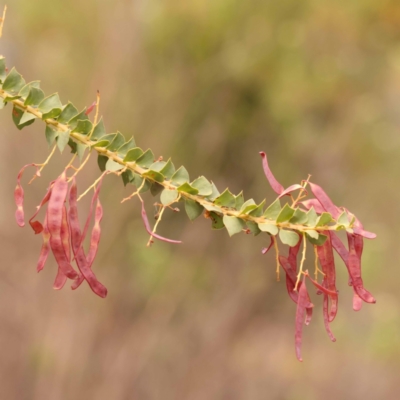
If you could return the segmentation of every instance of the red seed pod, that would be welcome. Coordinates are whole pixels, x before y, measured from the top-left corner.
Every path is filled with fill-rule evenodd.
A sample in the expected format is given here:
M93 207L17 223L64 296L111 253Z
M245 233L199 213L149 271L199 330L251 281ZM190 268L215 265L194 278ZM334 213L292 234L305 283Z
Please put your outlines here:
M78 216L77 201L77 186L74 178L69 194L69 205L68 218L71 231L72 247L75 259L79 269L82 275L87 282L94 293L103 298L107 296L107 290L97 279L90 267L86 258L81 241L82 243ZM72 289L77 289L83 280L82 276L73 284Z
M67 276L62 272L61 268L58 268L58 271L55 280L53 284L53 289L57 290L61 290L64 286L67 280Z
M282 191L283 192L279 194L278 198L280 198L286 195L290 195L294 191L302 189L303 190L305 195L309 194L308 193L304 188L303 186L298 184L296 184L289 186L289 187Z
M62 222L62 217L64 204L68 190L68 185L65 172L58 177L54 184L47 211L47 218L48 228L51 236L50 239L50 245L58 265L66 276L71 279L76 279L79 275L72 267L67 258L64 248L61 236Z
M329 296L325 294L324 293L323 308L323 316L325 328L329 337L331 341L335 342L336 340L330 328L329 323L329 311L328 313L329 305Z
M325 212L325 210L322 206L320 202L316 199L308 199L298 203L303 206L304 206L304 208L308 210L311 209L312 206L316 212L316 213L321 214L324 212Z
M284 187L277 181L269 167L267 157L265 152L260 152L259 154L261 155L264 172L269 183L273 190L279 195L284 191Z
M274 244L275 239L274 236L271 235L270 239L270 243L268 247L267 248L263 248L261 252L263 253L261 254L265 254L268 253L270 249L271 249Z
M93 110L96 106L97 102L95 100L87 109L85 112L85 115L89 115Z
M92 264L97 253L99 243L101 235L101 230L100 223L102 219L103 215L103 210L99 198L96 205L94 225L92 230L90 248L87 256L87 260L90 268Z
M42 234L43 238L43 242L39 258L37 265L37 272L40 272L44 267L46 261L50 250L50 246L49 242L50 238L50 233L48 229L47 222L47 216L46 214L43 225L44 227Z
M38 214L43 206L49 201L51 194L52 187L54 183L54 181L52 181L45 195L42 200L33 216L30 218L29 223L36 234L42 233L43 229L43 225L38 221L33 221L34 219Z
M342 212L339 207L336 206L329 197L326 193L319 185L309 182L310 187L312 192L316 198L320 203L324 209L326 211L330 213L335 219L339 217Z

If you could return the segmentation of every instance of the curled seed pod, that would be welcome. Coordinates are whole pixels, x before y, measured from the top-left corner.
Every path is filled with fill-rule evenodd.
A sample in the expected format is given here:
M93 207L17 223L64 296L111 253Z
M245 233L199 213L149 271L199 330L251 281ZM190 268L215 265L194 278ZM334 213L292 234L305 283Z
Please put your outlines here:
M47 211L47 218L48 228L51 236L50 239L50 245L58 265L66 276L71 279L76 279L79 275L72 267L67 258L64 248L61 236L62 222L62 217L64 204L68 190L68 185L65 172L58 177L54 184Z
M274 244L275 239L274 236L271 235L270 239L270 243L268 247L267 248L263 248L262 250L262 254L264 254L268 253L270 249L271 249Z
M317 199L306 199L308 200L301 201L299 204L301 205L307 210L311 209L312 206L316 212L316 213L321 214L326 211L325 210Z
M43 225L38 221L34 221L35 217L37 216L41 209L49 200L51 195L52 187L54 183L54 181L53 180L50 184L48 189L45 195L38 206L36 211L32 217L30 218L29 223L36 234L40 234L43 230Z
M277 181L269 167L267 157L265 152L260 152L259 154L261 155L262 159L263 169L267 179L272 189L279 195L284 191L284 187Z
M312 192L316 198L320 203L325 211L329 212L335 219L339 217L341 213L341 212L340 208L335 205L326 193L319 185L309 182L310 187Z
M17 184L14 191L14 197L17 208L16 213L15 211L15 216L17 223L21 228L25 225L24 218L24 211L23 207L24 199L24 191L21 184L21 179L24 172L27 167L34 166L38 167L36 166L38 165L32 163L26 165L22 167L17 176ZM38 176L39 174L38 169L36 173Z
M289 186L289 187L282 191L283 192L279 194L278 198L280 198L286 195L290 195L293 192L300 189L304 191L306 196L308 193L304 188L303 186L298 184L296 184Z
M329 314L328 310L329 306L329 296L325 294L324 293L323 308L323 316L325 328L329 337L332 342L335 342L336 340L330 328L329 322Z
M50 246L49 242L50 238L50 233L48 229L47 222L47 216L46 214L43 225L44 227L42 233L43 238L43 242L39 258L37 265L37 272L39 272L43 269L48 256L50 250Z
M69 194L69 203L68 218L71 231L71 235L72 247L75 259L82 276L74 282L72 289L76 289L82 282L84 277L88 283L92 291L99 296L103 298L107 297L107 290L97 279L90 267L86 258L81 241L81 233L79 224L77 204L77 188L75 179L74 178Z

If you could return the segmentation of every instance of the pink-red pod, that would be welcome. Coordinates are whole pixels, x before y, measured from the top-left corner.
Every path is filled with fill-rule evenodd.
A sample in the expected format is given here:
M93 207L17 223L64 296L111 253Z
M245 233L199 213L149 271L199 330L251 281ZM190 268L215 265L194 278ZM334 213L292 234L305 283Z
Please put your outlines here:
M58 177L54 184L47 210L47 222L50 235L50 245L58 265L66 276L70 279L76 279L79 275L72 267L65 253L61 235L62 221L63 209L68 189L68 184L65 172Z
M35 218L38 214L43 206L49 201L51 194L52 187L54 183L54 181L52 181L45 195L38 206L36 211L32 217L30 218L29 223L33 230L34 230L35 234L40 234L43 230L43 225L38 221L34 221Z
M93 110L96 106L97 102L95 100L87 109L85 112L85 115L89 115Z
M142 200L142 205L141 214L144 225L147 232L153 237L159 240L164 241L170 243L172 243L179 244L183 242L181 241L169 239L168 239L157 234L153 232L152 232L144 206L144 202Z
M274 236L271 235L271 240L269 246L267 248L263 248L262 250L262 254L264 254L268 253L270 249L271 249L274 244L275 240Z
M355 288L353 286L353 292L354 290L353 297L353 310L356 311L360 311L362 307L362 300L358 295Z
M325 287L320 284L316 281L312 279L308 273L306 273L306 275L313 284L318 290L317 294L325 294L329 296L337 296L337 292L331 291L329 290Z
M368 239L375 239L377 235L374 233L367 231L364 230L356 227L354 227L353 230L355 234L359 235Z
M39 272L43 269L48 256L50 250L50 246L49 242L50 238L50 233L48 229L47 222L47 215L46 215L43 223L44 227L42 234L43 238L43 242L39 258L37 265L37 272Z
M298 184L295 184L290 186L284 190L283 191L278 197L279 198L284 197L282 196L288 195L297 190L303 189L304 190L306 195L307 195L307 191L304 188L304 187Z
M105 286L100 283L90 267L84 252L82 244L77 205L77 188L75 179L74 178L69 194L69 204L68 217L71 233L72 250L77 264L82 276L77 279L72 286L72 289L76 289L83 282L83 278L87 281L92 291L100 297L105 298L107 295L107 290Z
M312 206L316 212L316 213L321 214L324 212L325 212L325 210L322 206L320 202L316 199L310 199L300 202L299 204L304 206L307 210L311 209Z
M276 193L280 195L284 190L284 187L276 180L269 167L267 157L265 152L260 152L259 154L261 155L264 172L269 183L272 188Z
M306 312L306 308L313 307L313 305L309 306L309 298L306 286L305 278L303 278L302 284L299 289L299 293L296 313L295 332L295 347L297 359L303 362L301 354L302 338L303 325L304 317Z
M336 206L329 197L326 193L319 185L310 182L308 183L310 186L311 190L315 197L320 203L324 209L326 211L330 213L335 219L339 217L342 212L339 207Z
M329 296L325 294L324 293L323 308L323 316L325 328L329 337L332 342L335 342L336 340L330 328L329 322L329 315L328 311L329 305Z
M101 235L101 229L100 225L103 215L103 210L99 198L97 201L95 212L95 216L94 225L92 229L91 239L89 251L87 256L87 260L90 268L91 266L97 253L99 243Z

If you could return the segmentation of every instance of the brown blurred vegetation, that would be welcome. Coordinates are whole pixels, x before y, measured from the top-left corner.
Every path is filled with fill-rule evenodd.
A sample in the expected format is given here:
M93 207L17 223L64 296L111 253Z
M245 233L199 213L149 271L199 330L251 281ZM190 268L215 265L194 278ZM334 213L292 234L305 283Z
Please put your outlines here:
M400 5L399 1L267 0L119 0L87 1L11 0L1 45L9 67L15 65L27 80L41 79L46 94L58 91L65 103L69 99L81 107L92 103L97 88L102 92L101 109L109 131L121 130L127 137L134 134L138 145L186 166L193 178L201 174L236 193L243 189L246 198L274 200L262 172L258 151L266 151L277 178L286 186L312 174L315 182L321 184L338 204L345 205L360 217L367 229L377 232L378 238L365 244L364 282L379 301L354 314L344 266L339 273L340 314L332 325L338 341L332 344L324 332L318 297L314 322L304 330L304 364L297 362L294 353L294 305L287 296L284 282L275 282L273 255L261 256L266 237L238 235L230 239L225 231L212 231L203 217L190 224L183 215L168 215L159 232L185 242L177 247L160 242L148 249L137 201L118 204L127 191L115 177L106 180L102 195L105 211L102 241L94 269L109 291L108 299L100 300L86 286L75 292L51 290L56 266L52 259L40 275L34 272L41 241L29 229L19 230L14 221L13 190L18 169L27 162L42 162L48 153L42 124L37 123L20 133L12 124L9 108L1 113L0 180L1 199L0 226L2 260L0 270L0 399L116 399L211 400L312 399L397 399L400 364L400 301L399 297L400 171ZM26 189L26 210L35 210L49 180L59 173L70 155L64 154L53 161L42 178ZM79 186L83 191L98 175L95 157L80 177Z

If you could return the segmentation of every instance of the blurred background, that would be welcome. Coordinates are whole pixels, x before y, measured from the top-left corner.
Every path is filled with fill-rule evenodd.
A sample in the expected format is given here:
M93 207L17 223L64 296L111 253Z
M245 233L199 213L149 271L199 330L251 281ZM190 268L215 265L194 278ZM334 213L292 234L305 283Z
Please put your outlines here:
M167 214L158 232L185 243L179 246L158 242L148 249L138 199L120 205L120 199L130 193L114 176L105 180L101 197L104 205L103 234L94 270L109 291L106 301L95 296L85 284L74 293L66 286L60 293L51 289L57 266L52 258L39 276L35 270L42 239L27 229L19 229L14 220L13 191L18 171L26 163L44 161L48 154L43 124L37 123L19 132L12 124L10 107L1 112L0 187L2 206L0 213L0 347L0 398L5 399L130 399L150 400L373 399L397 399L400 358L399 238L400 234L400 5L399 1L265 0L89 0L83 1L11 0L1 43L1 53L6 56L8 67L16 66L27 81L40 79L47 95L57 91L64 103L71 99L80 109L94 101L97 88L101 93L101 109L108 132L121 131L127 137L134 135L138 145L186 167L193 179L203 174L221 189L228 187L234 194L244 190L245 197L272 202L275 196L265 180L258 151L266 151L274 174L286 187L312 174L314 182L322 185L336 203L350 208L378 238L365 244L363 275L366 288L377 298L377 305L365 305L359 313L353 312L345 267L338 259L339 313L332 326L338 342L332 344L324 331L320 298L316 297L314 321L304 329L303 364L296 360L294 349L295 304L288 298L284 282L275 282L274 254L261 255L261 248L268 244L265 236L237 235L230 239L226 231L211 231L209 221L201 217L191 224L184 214ZM57 176L71 156L66 152L54 158L42 177L29 186L25 177L26 215L33 213L51 179ZM79 177L78 185L83 192L99 175L95 156ZM155 199L146 194L149 212ZM80 207L83 214L89 203L85 198Z

